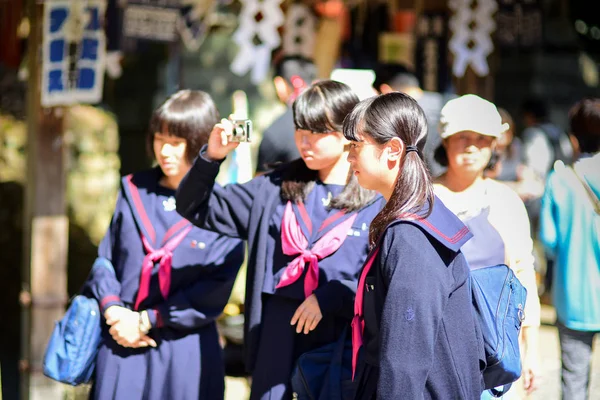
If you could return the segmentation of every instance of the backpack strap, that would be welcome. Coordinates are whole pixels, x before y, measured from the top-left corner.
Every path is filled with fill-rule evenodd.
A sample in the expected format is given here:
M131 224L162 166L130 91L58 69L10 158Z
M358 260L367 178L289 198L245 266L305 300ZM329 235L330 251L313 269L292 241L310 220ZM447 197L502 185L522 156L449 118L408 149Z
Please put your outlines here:
M575 166L570 167L573 171L575 175L582 185L586 191L590 200L591 201L594 208L595 213L600 216L600 201L587 182L583 176L579 173L575 167Z

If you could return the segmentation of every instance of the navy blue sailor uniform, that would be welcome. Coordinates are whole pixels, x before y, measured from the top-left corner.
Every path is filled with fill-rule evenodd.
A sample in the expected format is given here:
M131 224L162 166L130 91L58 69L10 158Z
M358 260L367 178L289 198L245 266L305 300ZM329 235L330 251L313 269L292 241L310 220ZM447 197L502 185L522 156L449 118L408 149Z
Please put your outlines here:
M367 265L368 272L360 278L364 286L357 293L357 303L362 296L362 316L353 323L353 329L363 324L362 341L356 367L357 399L479 399L483 387L479 361L484 359L481 333L476 327L473 315L469 282L469 266L459 249L472 235L456 216L447 209L439 199L435 198L432 213L426 219L399 219L389 225L380 240Z
M123 178L122 187L110 226L99 247L99 255L113 262L116 277L105 269L95 269L86 282L84 290L97 299L103 312L113 304L136 310L147 310L152 327L149 334L159 346L136 349L122 347L113 340L105 325L102 344L98 353L95 379L90 397L94 399L121 399L125 400L146 399L222 399L224 395L224 368L215 320L221 313L228 300L237 274L244 258L244 249L242 241L194 227L175 212L175 191L158 185L162 173L158 167Z
M307 335L297 334L290 322L295 311L305 298L305 271L300 279L285 287L278 287L286 268L295 257L282 253L281 224L287 202L281 198L281 186L285 169L304 161L298 160L243 184L231 184L223 188L213 185L221 163L205 159L201 151L190 171L183 180L177 192L177 207L181 214L200 227L247 240L249 254L245 306L245 357L246 367L253 377L251 398L285 399L291 397L289 381L295 361L302 353L335 341L352 318L352 306L359 272L367 256L369 224L385 203L380 195L359 211L345 215L330 223L333 215L340 211L327 207L329 201L344 189L342 185L327 185L317 181L301 207L291 204L310 247L324 235L356 214L354 222L339 250L319 261L318 286L314 291L323 315L316 329Z

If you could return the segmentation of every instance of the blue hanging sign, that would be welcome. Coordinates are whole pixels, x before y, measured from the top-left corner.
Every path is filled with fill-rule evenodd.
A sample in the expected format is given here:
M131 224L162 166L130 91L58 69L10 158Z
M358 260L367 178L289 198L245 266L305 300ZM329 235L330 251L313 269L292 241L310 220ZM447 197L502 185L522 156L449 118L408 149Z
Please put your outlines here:
M41 101L43 107L81 103L97 103L101 101L105 63L105 53L106 49L103 25L106 6L106 0L86 0L82 1L60 0L45 1L43 44L42 81Z

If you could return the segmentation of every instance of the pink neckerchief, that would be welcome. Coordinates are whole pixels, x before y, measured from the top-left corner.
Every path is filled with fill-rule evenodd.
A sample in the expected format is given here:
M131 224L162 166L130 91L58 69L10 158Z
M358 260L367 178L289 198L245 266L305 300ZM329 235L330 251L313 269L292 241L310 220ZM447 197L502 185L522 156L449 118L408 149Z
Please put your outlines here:
M352 357L352 379L354 379L356 368L358 352L363 343L362 339L364 330L363 307L363 302L366 278L379 251L379 247L376 247L366 262L360 276L354 303L354 316L352 322L352 346L353 350Z
M166 242L162 248L158 249L154 249L142 233L141 237L146 253L147 253L143 260L140 281L140 285L136 299L134 310L138 310L141 303L148 297L152 270L155 262L159 261L159 268L158 275L160 290L164 299L168 299L171 281L172 259L172 252L182 241L191 230L193 226L186 220L182 220L170 228L165 235L163 242L184 226L186 227L178 234Z
M285 209L281 227L281 236L283 253L290 256L299 255L288 264L276 288L280 288L292 284L301 277L307 263L309 263L309 269L306 275L304 285L305 297L309 297L318 286L319 274L318 261L334 253L344 242L353 223L357 217L356 213L335 227L318 240L310 250L308 241L301 229L300 225L292 208L292 204L288 201ZM298 206L306 226L311 230L312 225L303 203L298 201ZM340 211L323 222L319 232L346 213Z

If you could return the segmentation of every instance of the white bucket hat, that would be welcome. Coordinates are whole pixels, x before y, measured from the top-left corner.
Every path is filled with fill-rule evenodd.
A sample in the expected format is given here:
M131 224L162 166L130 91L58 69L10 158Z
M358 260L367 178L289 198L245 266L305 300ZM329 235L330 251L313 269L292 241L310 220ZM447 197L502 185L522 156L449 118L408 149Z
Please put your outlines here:
M508 123L502 123L502 119L495 105L492 103L476 95L468 94L448 101L441 111L439 129L442 140L462 131L472 131L480 134L497 138L504 132L509 129Z

